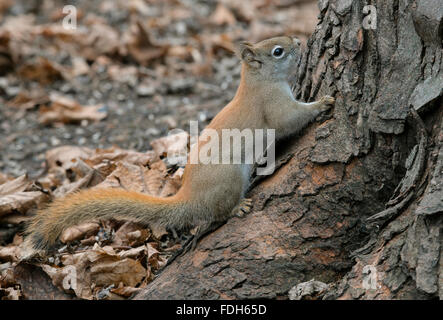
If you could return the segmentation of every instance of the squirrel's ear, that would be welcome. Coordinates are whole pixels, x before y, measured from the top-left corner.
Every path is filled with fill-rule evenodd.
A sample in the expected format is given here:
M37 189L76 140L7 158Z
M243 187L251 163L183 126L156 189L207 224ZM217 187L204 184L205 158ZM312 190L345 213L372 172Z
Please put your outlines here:
M257 56L254 50L253 45L248 42L241 42L236 45L236 46L235 50L236 54L239 58L250 66L254 68L260 68L261 64L261 63L257 58Z

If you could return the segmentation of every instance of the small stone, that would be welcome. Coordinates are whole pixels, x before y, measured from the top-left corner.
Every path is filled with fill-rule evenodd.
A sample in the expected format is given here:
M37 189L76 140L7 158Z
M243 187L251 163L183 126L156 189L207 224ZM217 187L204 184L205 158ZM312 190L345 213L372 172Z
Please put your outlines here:
M139 85L136 91L138 96L142 97L153 96L155 93L155 89L153 86L143 85Z
M50 141L52 146L56 146L60 145L61 142L57 137L53 136L50 139Z

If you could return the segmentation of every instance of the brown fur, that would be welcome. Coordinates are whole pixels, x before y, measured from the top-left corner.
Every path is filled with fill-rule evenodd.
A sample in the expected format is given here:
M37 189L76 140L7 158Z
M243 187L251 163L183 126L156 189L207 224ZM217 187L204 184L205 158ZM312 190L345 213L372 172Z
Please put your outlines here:
M37 214L28 228L28 240L35 249L47 249L53 245L65 228L87 221L101 219L116 219L129 220L149 225L158 225L178 229L213 222L226 220L231 216L231 212L241 201L248 187L251 165L239 164L186 164L182 187L176 195L168 198L157 198L142 194L116 189L107 189L85 190L55 201L48 207ZM330 97L324 97L319 101L311 103L303 103L295 100L290 89L288 82L290 67L300 55L299 41L288 37L280 37L262 41L255 45L244 43L239 46L237 53L243 62L240 85L234 98L211 122L208 127L219 132L223 129L276 129L276 139L298 132L321 112L327 109L335 101ZM280 59L273 58L271 51L277 44L285 50L285 55ZM197 152L205 142L200 144L190 152Z

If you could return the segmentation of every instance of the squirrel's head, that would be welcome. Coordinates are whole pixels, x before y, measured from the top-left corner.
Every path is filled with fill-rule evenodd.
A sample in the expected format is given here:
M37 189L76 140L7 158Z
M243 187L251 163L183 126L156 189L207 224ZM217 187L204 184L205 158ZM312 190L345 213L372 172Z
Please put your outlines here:
M248 72L264 79L277 80L286 80L289 76L295 63L297 62L300 57L301 50L300 45L300 39L283 36L264 40L256 44L252 44L247 42L242 42L237 45L236 52L237 56L241 59Z

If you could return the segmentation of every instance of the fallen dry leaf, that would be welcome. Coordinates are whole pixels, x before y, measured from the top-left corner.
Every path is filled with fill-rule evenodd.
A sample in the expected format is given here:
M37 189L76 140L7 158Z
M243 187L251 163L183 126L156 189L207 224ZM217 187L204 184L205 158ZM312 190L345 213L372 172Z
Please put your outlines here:
M89 60L93 60L102 55L111 55L118 52L120 44L118 32L110 26L104 23L96 16L91 15L89 21L86 22L88 29L83 33L76 33L75 41L81 44L80 55Z
M65 170L70 169L74 166L77 159L86 159L93 155L93 150L85 147L71 146L63 146L54 148L47 151L45 157L49 168L60 167L64 168Z
M128 250L124 250L119 253L119 256L122 258L136 258L142 254L146 254L147 250L146 246L144 245L136 248L132 248Z
M50 277L44 272L40 266L30 264L21 261L17 266L14 267L11 281L20 286L23 297L28 300L71 300L76 298L65 293L52 284Z
M252 1L243 1L227 0L223 0L224 4L228 6L237 15L240 20L247 21L252 21L259 20L255 18L257 17L256 8L257 3Z
M114 246L129 246L134 247L139 245L146 241L150 235L149 229L143 228L138 224L131 222L125 222L115 233L114 238L112 244Z
M89 174L94 169L92 168L88 165L81 159L76 159L76 161L73 161L73 165L69 168L79 177L83 177Z
M61 289L67 291L73 290L77 297L85 299L93 299L93 289L97 287L106 287L112 285L117 286L121 284L132 287L136 286L147 275L146 270L138 261L128 258L122 258L110 247L100 247L96 244L91 250L62 256L63 268L55 268L48 265L42 265L42 268L51 278L54 284ZM66 277L70 278L67 281Z
M37 81L44 85L46 85L57 80L62 79L65 72L64 68L56 63L47 59L43 57L38 57L37 61L29 63L24 65L19 68L18 73L20 76L29 80Z
M165 174L158 170L152 169L146 172L145 181L145 186L144 184L145 189L144 191L151 195L156 196L160 194L162 189L165 182Z
M19 255L19 248L16 246L8 246L6 247L0 247L0 261L18 261Z
M60 123L74 123L82 121L82 120L99 121L106 118L107 114L103 105L82 106L77 102L67 97L54 94L50 95L51 104L48 106L40 108L39 122L43 124Z
M58 188L59 186L63 185L68 178L66 172L66 170L61 167L53 167L48 170L48 174L47 175L43 177L38 179L37 182L44 189L49 190L54 188Z
M96 181L97 182L102 181L101 177L97 176L98 174L95 170L91 170L87 175L74 182L71 183L67 183L63 184L56 189L53 193L53 195L57 198L62 197L79 190L82 189L93 186L92 181ZM95 177L96 179L93 178ZM67 181L66 179L65 182Z
M49 102L49 97L44 91L40 90L36 90L26 91L22 90L11 100L7 104L8 106L23 109L25 110L30 109L38 105L44 104Z
M125 150L114 147L109 149L96 149L94 154L91 154L85 161L88 165L93 166L100 164L102 164L107 161L122 161L137 165L145 166L152 162L157 158L155 152L149 151L145 153L138 152L130 150Z
M182 182L182 178L184 170L183 168L178 168L176 172L171 176L168 176L164 185L160 193L161 198L162 197L166 197L174 195L178 191L181 186Z
M216 8L212 15L209 17L209 21L217 25L222 25L224 24L233 25L236 23L236 19L232 12L224 5L222 3L218 3Z
M123 188L129 190L140 192L146 192L146 179L147 175L150 170L146 167L135 165L125 162L118 162L116 169L101 183L94 187L97 188Z
M128 258L124 258L120 260L111 261L111 259L107 259L93 265L90 270L93 283L98 286L103 286L111 284L117 285L122 282L124 285L133 286L137 285L146 275L146 271L144 267L138 261Z
M17 212L19 213L12 213L5 215L1 217L1 223L3 224L7 224L16 226L24 222L28 221L33 218L32 217L31 215L24 215L24 214Z
M168 163L173 164L182 163L186 163L188 151L189 151L189 141L190 137L187 132L182 131L177 133L173 134L154 140L150 143L155 153L160 156L167 157Z
M161 256L159 251L154 247L158 245L158 244L154 242L150 243L147 243L146 247L147 247L148 254L147 258L150 266L152 266L152 268L157 269L157 270L164 266L167 262L168 261Z
M126 38L126 47L120 50L124 54L126 50L138 63L145 66L149 65L152 60L157 59L163 57L167 53L169 45L161 45L154 42L151 33L144 25L141 21L137 19L134 23L132 23L129 29L129 32L124 35L124 38Z
M22 192L26 190L30 185L31 183L28 179L26 175L23 175L15 179L2 184L0 184L0 197L18 192Z
M96 234L99 230L100 229L100 225L98 223L90 222L89 223L85 223L77 226L70 227L64 230L60 236L60 240L64 243L70 242L73 241Z
M30 192L19 192L0 197L0 216L11 213L15 212L19 212L24 213L30 208L46 201L48 196L39 191L32 191Z

